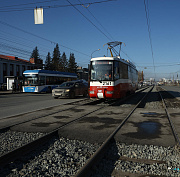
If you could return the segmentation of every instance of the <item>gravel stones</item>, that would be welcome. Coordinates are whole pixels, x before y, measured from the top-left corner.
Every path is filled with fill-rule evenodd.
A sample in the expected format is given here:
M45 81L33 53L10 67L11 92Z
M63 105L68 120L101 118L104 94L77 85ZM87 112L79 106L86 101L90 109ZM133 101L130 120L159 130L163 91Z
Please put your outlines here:
M50 144L45 148L41 148L45 150L38 150L41 152L35 153L33 158L27 158L27 161L23 160L17 161L13 164L11 164L3 169L0 169L0 174L3 174L3 176L10 176L8 177L17 176L37 176L41 177L48 176L71 176L75 175L80 168L85 164L92 154L96 151L99 146L98 144L93 145L87 142L84 142L76 140L71 140L63 138L59 138L61 139L56 139L51 142L49 142ZM22 164L18 167L17 164ZM31 155L32 157L32 152Z
M4 133L1 133L0 136L0 155L2 155L17 148L30 142L44 135L43 133L34 133L18 132L12 131L8 131Z
M63 138L58 139L56 138L47 145L41 149L26 156L19 160L14 163L10 164L3 169L0 169L0 174L4 176L10 177L31 176L36 176L40 177L47 176L74 176L78 171L88 160L94 153L98 149L100 145L96 144L90 144L90 143L77 140L71 140ZM110 147L99 165L93 168L93 177L102 176L113 176L114 171L124 173L128 173L146 175L176 176L178 176L180 172L177 170L180 166L180 155L177 149L173 147L166 147L150 145L143 145L133 144L129 145L124 143L114 142Z
M92 175L93 177L102 176L104 177L109 176L116 176L115 173L123 176L122 174L128 173L133 174L150 175L167 176L176 176L180 175L180 171L178 170L180 167L180 154L178 150L175 149L177 148L171 147L166 147L150 145L141 145L133 144L129 145L122 143L115 142L111 147L102 161L95 169L96 169ZM112 159L112 157L113 156L116 158Z

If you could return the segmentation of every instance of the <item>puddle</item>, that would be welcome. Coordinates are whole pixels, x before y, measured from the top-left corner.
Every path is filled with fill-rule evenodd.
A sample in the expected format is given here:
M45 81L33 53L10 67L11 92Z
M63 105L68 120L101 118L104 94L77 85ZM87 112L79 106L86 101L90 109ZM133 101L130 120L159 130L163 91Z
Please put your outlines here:
M54 118L59 119L66 119L71 117L68 116L54 116Z
M147 113L142 113L140 114L151 115L158 115L158 113L153 112L149 112Z
M49 127L51 123L32 123L32 126L41 127Z
M133 123L136 128L137 126L137 132L133 132L124 134L123 135L133 138L140 139L150 139L159 138L160 133L161 135L160 127L161 129L161 124L157 122L148 121L144 121L144 122L137 123Z
M144 113L143 112L139 113L144 117L150 117L154 118L152 117L162 118L166 117L166 114L164 113L148 112Z
M159 123L155 122L141 122L143 123L139 123L138 128L140 132L148 134L156 134L154 133L158 132L159 127Z

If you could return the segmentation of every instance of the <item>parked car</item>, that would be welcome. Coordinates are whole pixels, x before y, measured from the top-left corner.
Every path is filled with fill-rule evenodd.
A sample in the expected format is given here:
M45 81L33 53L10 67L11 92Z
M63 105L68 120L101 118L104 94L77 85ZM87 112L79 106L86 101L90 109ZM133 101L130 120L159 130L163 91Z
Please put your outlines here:
M57 87L52 90L52 95L55 99L58 98L68 97L69 98L75 98L75 97L80 95L87 96L88 94L88 85L84 82L80 80L81 81L77 80L79 81L75 80L77 81L71 81L62 83L61 85Z
M1 90L5 91L6 89L7 91L7 83L3 83L1 86Z

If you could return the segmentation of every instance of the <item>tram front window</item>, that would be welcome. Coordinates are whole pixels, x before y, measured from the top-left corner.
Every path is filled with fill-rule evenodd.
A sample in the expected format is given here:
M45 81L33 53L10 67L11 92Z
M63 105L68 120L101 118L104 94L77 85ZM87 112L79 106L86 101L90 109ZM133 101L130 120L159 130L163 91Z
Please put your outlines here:
M91 80L98 81L102 81L113 80L112 75L113 62L109 61L92 61L91 68Z

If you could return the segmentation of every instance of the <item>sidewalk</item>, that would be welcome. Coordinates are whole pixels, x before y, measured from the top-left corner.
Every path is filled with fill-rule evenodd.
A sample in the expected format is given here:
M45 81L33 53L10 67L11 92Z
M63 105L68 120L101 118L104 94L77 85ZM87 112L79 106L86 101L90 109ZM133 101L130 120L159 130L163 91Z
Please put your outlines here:
M13 90L2 90L4 91L0 90L0 95L11 94L24 93L22 92L18 92L20 91L14 92L11 91Z

